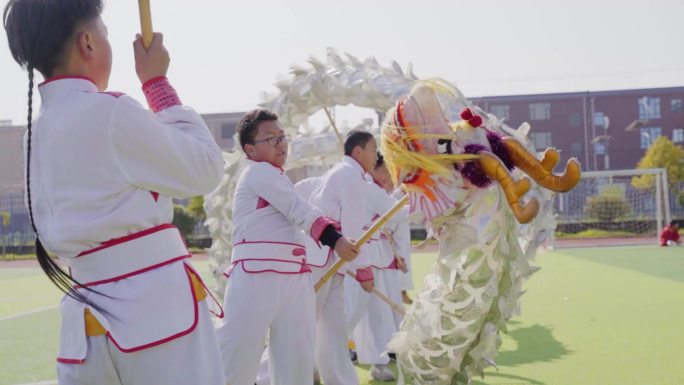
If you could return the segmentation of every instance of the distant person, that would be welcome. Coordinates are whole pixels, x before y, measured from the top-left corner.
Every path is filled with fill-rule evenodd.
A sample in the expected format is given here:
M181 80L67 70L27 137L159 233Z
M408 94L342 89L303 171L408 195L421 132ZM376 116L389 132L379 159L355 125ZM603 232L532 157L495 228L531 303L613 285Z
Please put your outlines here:
M660 246L678 246L682 244L681 238L679 234L679 227L676 221L671 221L670 224L663 229L660 235Z

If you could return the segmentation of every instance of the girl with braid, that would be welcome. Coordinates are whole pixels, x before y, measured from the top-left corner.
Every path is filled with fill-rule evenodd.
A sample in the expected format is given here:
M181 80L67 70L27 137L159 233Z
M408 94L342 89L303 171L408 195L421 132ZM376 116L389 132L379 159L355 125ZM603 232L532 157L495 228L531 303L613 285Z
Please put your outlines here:
M225 384L219 351L208 310L207 291L188 261L191 256L177 229L172 226L172 198L185 198L213 191L222 177L222 154L199 114L184 106L165 75L170 61L160 33L155 35L151 47L145 50L139 35L133 44L137 71L150 111L122 93L106 92L111 70L112 52L101 16L102 0L9 0L2 16L12 57L29 73L29 109L26 142L26 199L35 235L38 261L48 277L66 294L60 305L62 320L57 369L59 384L145 385L154 384ZM31 105L35 70L46 79L38 87L42 104L34 122ZM50 258L57 255L68 270Z

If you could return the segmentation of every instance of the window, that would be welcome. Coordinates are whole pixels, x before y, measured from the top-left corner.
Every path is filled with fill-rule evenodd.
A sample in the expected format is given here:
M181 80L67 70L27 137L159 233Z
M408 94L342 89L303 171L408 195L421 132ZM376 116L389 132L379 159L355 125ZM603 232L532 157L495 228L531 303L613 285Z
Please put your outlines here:
M550 119L550 103L533 103L529 105L530 115L530 120L545 120Z
M643 97L638 100L639 110L639 119L658 119L661 117L660 106L660 98L656 97Z
M606 149L606 144L602 142L596 142L598 143L594 143L594 151L596 155L606 155L607 147Z
M662 131L660 127L648 127L640 129L640 137L641 149L648 149L656 139L660 136Z
M551 133L542 132L540 133L533 133L529 136L531 136L531 140L534 145L536 150L540 151L552 146L551 141Z
M570 123L570 127L576 128L581 127L582 123L582 117L581 113L574 113L570 115L569 119Z
M672 139L673 142L676 143L683 143L684 141L684 129L680 128L673 130Z
M583 151L582 144L578 142L575 142L571 144L571 155L572 157L581 158Z
M490 112L498 118L501 119L506 119L506 120L510 118L510 109L509 105L492 105L490 108Z
M602 127L607 129L609 125L609 118L602 112L595 112L594 115L594 126L598 127Z
M673 112L678 112L682 111L683 107L682 103L682 99L672 99L670 104L672 113Z
M236 128L236 124L234 123L221 123L221 138L224 139L232 139L235 133Z

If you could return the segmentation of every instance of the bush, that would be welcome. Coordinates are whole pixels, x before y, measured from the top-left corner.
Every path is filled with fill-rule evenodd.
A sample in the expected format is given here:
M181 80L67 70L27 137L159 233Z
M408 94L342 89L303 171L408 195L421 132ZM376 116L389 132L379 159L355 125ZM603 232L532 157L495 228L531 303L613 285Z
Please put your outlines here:
M634 237L640 235L631 232L623 231L610 231L598 229L589 229L574 234L570 233L564 233L560 232L556 233L556 238L571 239L576 239L599 238L623 238Z
M196 221L197 220L191 211L184 207L180 205L174 205L174 212L173 223L179 230L182 236L187 240L189 236L193 233Z
M585 210L589 217L601 221L611 221L628 216L631 212L631 208L628 202L623 197L614 195L604 195L602 196L591 197L587 199Z

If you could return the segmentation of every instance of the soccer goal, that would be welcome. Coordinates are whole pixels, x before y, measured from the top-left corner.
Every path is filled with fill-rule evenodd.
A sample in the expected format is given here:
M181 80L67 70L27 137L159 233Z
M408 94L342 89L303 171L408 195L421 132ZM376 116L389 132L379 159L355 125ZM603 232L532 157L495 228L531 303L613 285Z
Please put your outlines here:
M555 236L554 246L562 246L563 241L582 240L603 239L602 245L609 245L611 240L615 240L616 244L644 243L653 240L661 231L663 224L671 220L667 173L665 169L636 169L634 170L615 170L584 172L578 185L569 192L556 195L555 202L558 225Z

